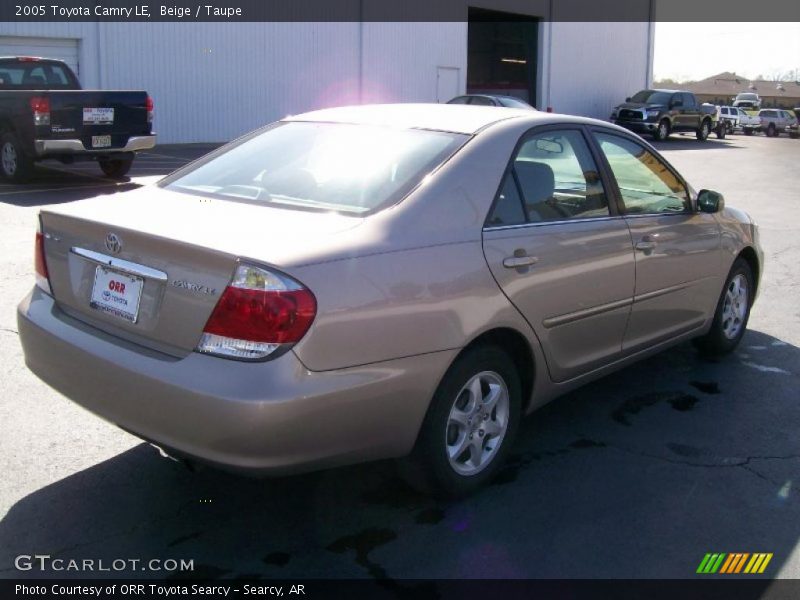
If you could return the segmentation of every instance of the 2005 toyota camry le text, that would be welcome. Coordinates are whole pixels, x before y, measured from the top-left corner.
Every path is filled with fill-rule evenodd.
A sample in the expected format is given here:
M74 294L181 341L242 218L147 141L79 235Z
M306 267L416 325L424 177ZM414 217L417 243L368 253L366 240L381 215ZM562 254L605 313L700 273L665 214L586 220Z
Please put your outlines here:
M440 494L465 494L493 477L508 453L522 416L568 390L690 338L706 353L729 353L743 337L764 261L756 225L747 214L726 206L719 192L694 190L648 143L619 127L591 119L497 107L404 104L335 108L289 117L223 147L148 188L41 210L36 242L36 285L18 308L19 331L28 367L56 390L100 416L176 455L225 468L261 474L279 474L385 458L400 458L401 472L419 486Z

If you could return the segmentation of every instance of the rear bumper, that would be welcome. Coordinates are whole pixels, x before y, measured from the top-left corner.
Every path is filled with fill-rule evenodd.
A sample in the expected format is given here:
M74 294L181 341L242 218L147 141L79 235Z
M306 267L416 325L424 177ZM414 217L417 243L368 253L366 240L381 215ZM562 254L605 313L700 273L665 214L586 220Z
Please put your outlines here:
M35 154L40 157L51 155L78 154L99 154L125 152L133 152L154 148L156 141L156 135L148 135L144 136L131 136L128 140L124 147L105 148L95 149L87 149L84 144L80 139L64 139L44 140L38 139L34 141L34 146Z
M124 341L97 330L64 314L49 295L36 288L18 306L18 328L27 366L44 381L81 406L139 436L183 455L227 469L263 474L279 474L405 455L412 449L435 387L457 352L452 350L328 372L310 372L291 351L272 361L260 363L239 362L193 353L180 360Z

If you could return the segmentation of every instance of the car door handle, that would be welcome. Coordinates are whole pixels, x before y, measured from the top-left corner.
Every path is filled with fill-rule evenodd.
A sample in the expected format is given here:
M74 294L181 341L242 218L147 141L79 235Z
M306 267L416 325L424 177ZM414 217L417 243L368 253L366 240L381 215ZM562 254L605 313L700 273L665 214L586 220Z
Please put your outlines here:
M635 245L636 250L645 252L649 252L655 249L657 245L657 236L651 235L646 235L638 241Z
M522 267L531 266L538 262L538 258L531 256L514 256L512 257L508 257L503 260L503 266L507 268L518 268Z

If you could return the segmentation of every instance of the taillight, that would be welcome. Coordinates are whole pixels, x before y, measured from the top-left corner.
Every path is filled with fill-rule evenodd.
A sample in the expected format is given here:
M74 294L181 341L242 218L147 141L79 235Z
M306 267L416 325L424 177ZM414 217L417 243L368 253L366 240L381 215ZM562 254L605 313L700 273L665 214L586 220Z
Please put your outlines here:
M146 98L147 122L152 123L153 121L154 103L151 97L148 95Z
M44 235L39 229L36 233L34 261L36 282L35 284L50 295L51 291L45 255L44 244Z
M301 284L285 275L263 268L250 265L239 264L231 283L227 286L205 326L197 351L225 357L254 360L265 358L280 348L298 342L308 330L316 315L316 300L312 293Z
M34 125L50 125L50 101L48 97L34 96L28 101L33 112Z

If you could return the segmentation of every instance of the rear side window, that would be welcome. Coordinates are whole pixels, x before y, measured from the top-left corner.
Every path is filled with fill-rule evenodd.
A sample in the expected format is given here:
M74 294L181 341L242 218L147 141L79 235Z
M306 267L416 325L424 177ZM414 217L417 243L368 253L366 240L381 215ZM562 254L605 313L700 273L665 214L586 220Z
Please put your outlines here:
M495 207L488 221L488 225L515 224L508 221L536 223L609 216L608 200L596 166L582 133L577 130L552 130L528 136L522 144L513 160L511 169L504 182Z
M35 60L27 61L0 61L0 89L70 89L77 86L70 73L64 66L57 64L43 63Z
M690 210L688 194L684 185L657 156L642 146L628 139L606 133L597 133L597 139L617 182L624 205L626 214L653 214L686 212Z

